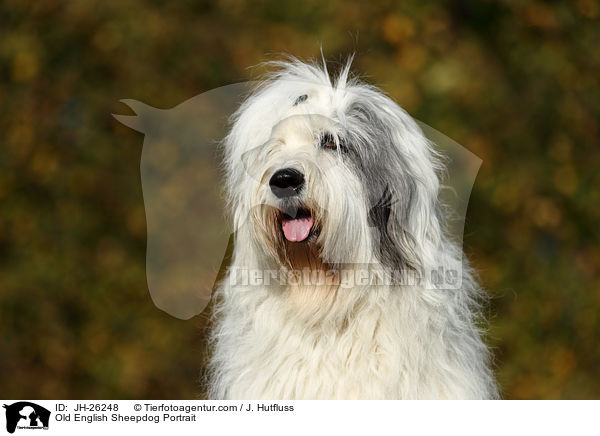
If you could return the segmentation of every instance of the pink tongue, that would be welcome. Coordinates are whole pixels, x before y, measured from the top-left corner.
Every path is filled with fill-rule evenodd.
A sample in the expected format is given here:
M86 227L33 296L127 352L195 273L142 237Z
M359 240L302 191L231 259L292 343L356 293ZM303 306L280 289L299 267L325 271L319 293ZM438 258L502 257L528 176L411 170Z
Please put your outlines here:
M307 238L313 225L313 221L312 217L305 217L307 218L288 219L284 218L282 221L282 226L285 238L289 241L294 242L298 242L302 241Z

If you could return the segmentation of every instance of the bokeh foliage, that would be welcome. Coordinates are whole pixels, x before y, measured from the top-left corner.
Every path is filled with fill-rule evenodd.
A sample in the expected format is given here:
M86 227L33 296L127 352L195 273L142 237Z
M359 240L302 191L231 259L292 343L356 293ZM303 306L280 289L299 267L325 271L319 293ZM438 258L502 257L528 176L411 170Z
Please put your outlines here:
M384 89L415 117L451 137L484 160L473 192L465 232L465 247L491 296L489 342L494 346L498 378L505 398L600 398L600 247L598 243L600 216L600 130L600 5L594 0L565 2L491 1L303 1L245 0L195 1L129 0L113 1L3 0L0 8L0 397L8 398L193 398L203 393L198 380L203 360L205 315L184 323L158 311L150 301L145 280L145 222L139 171L142 136L115 122L110 113L128 113L118 100L131 97L158 107L171 107L203 91L254 77L249 67L283 52L306 58L319 56L320 43L327 58L338 60L356 51L355 70Z

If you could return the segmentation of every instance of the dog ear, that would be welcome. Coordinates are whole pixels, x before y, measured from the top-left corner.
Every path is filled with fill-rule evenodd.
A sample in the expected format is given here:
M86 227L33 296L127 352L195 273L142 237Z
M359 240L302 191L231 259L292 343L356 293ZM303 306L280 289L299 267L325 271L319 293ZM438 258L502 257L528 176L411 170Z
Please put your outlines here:
M390 124L390 135L393 139L394 147L397 153L399 168L399 173L393 194L398 200L392 207L392 219L389 228L389 232L394 241L396 246L400 248L405 264L422 275L427 273L429 260L426 256L435 251L434 247L440 244L442 236L440 219L441 215L440 206L438 201L439 181L438 171L442 168L437 156L420 130L409 115L396 106L395 116L396 120Z
M384 138L389 138L388 148L381 159L387 163L381 172L389 179L384 183L389 194L383 196L389 212L385 234L380 237L380 246L383 254L397 265L400 258L403 265L417 271L422 277L426 277L443 267L445 276L450 274L459 278L451 283L447 281L443 284L453 288L461 286L463 262L461 249L466 212L471 190L481 163L480 159L461 146L430 127L414 120L404 111L390 100L386 111L374 111Z

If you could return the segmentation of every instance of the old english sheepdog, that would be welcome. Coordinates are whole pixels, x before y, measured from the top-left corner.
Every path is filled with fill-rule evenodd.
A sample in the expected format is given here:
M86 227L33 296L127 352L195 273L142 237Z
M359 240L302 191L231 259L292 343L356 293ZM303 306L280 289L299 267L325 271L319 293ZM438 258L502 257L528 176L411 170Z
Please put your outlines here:
M441 203L438 198L443 161L412 118L381 91L351 76L349 61L333 79L325 66L293 60L277 63L276 71L261 82L234 115L232 127L224 142L226 190L235 230L231 265L217 292L210 367L209 396L216 399L487 399L499 397L490 366L490 354L481 337L479 302L482 293L463 258L462 248L445 235ZM442 267L459 272L458 287L435 284L430 273Z

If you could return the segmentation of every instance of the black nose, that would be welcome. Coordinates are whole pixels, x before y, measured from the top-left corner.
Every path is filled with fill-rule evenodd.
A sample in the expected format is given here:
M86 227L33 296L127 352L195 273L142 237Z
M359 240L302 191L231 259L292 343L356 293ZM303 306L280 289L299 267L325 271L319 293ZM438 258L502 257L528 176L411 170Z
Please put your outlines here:
M298 195L304 184L304 177L302 173L292 168L285 168L274 173L269 182L272 193L279 198L284 198Z

